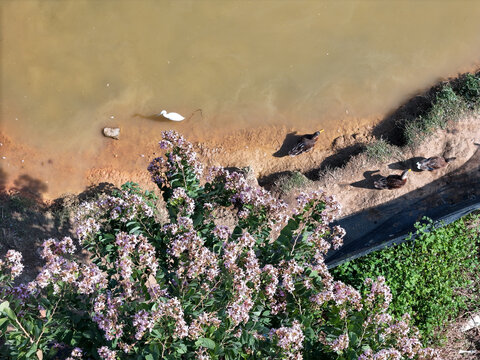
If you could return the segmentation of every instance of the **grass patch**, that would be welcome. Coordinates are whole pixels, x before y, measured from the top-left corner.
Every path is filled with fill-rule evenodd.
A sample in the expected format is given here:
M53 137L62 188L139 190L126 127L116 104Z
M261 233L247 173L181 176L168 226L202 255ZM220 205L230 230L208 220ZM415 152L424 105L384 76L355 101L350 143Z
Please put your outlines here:
M387 141L381 138L366 146L365 152L368 158L376 160L382 162L388 159L398 152L398 148L396 146L392 145Z
M362 289L364 280L369 277L384 276L391 289L393 297L391 308L397 317L406 312L410 313L415 324L419 328L427 342L439 342L438 332L449 320L454 318L463 310L479 304L478 287L477 281L480 274L479 245L479 215L470 215L449 225L436 229L431 221L415 224L416 232L413 240L411 235L404 243L375 252L332 269L333 277Z
M301 173L297 171L293 171L293 172L283 175L278 179L274 183L276 189L283 194L287 194L294 189L300 189L304 188L312 183L306 176Z
M430 110L426 113L413 120L406 122L404 126L404 138L407 145L412 146L420 143L425 137L430 135L438 129L445 129L449 121L456 121L468 111L469 102L459 93L455 91L449 83L441 87L439 91L435 94Z

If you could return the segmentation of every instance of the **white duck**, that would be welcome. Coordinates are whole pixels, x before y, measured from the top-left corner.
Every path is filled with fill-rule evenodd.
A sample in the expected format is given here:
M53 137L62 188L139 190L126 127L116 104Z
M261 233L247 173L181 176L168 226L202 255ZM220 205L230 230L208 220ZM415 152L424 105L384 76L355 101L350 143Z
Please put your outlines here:
M185 119L183 116L177 113L173 112L167 113L166 110L162 110L158 116L162 116L170 120L175 121L181 121Z

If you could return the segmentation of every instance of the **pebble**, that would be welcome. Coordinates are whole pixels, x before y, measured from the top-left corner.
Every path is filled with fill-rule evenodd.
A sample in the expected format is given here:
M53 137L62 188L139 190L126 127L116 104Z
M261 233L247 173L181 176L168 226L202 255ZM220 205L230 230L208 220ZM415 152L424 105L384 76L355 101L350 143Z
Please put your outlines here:
M120 132L120 128L104 128L103 131L104 136L113 138L118 140L119 138Z
M2 159L6 159L6 157L4 156L2 156Z
M140 154L140 157L145 157L145 155L144 154Z
M112 116L109 117L112 119L116 118L112 115Z

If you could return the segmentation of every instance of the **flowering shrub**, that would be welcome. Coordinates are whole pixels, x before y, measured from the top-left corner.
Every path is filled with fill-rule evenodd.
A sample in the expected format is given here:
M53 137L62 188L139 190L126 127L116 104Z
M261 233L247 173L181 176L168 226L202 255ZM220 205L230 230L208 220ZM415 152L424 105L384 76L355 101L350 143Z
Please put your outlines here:
M383 278L365 280L369 291L363 296L354 288L332 278L324 262L324 255L331 249L341 247L344 229L328 225L340 213L340 206L332 197L320 192L299 195L297 207L289 208L260 187L250 185L241 174L218 168L210 170L205 183L202 179L202 169L190 144L175 132L165 132L160 145L166 152L166 157L154 159L149 167L152 178L159 187L166 203L169 220L160 224L155 215L155 196L130 183L111 196L101 196L96 201L84 203L75 218L76 232L81 246L91 254L87 262L80 262L74 257L75 245L70 238L45 240L42 255L46 263L34 281L16 286L11 281L21 271L20 254L10 251L0 266L2 273L0 293L4 301L0 306L0 341L4 341L3 352L12 358L25 359L64 356L69 359L254 359L437 359L435 351L422 348L416 329L410 327L408 314L396 321L387 313L392 296ZM234 214L230 221L220 221L219 215L223 210Z

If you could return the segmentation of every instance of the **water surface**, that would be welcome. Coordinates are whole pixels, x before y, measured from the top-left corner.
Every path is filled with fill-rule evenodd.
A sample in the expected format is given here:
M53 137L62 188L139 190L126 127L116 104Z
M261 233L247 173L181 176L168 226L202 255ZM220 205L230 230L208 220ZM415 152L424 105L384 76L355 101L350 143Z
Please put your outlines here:
M172 127L195 139L218 138L235 130L272 126L284 126L303 132L326 128L325 139L331 140L333 133L346 132L360 124L376 121L410 97L444 77L475 66L480 56L480 1L265 1L238 1L62 0L2 0L0 4L0 113L1 129L12 141L49 155L75 159L77 167L84 169L95 166L95 155L107 145L100 132L104 126L121 126L123 136L140 145L148 137L158 137L161 130ZM156 121L150 116L164 110L178 112L190 118L188 122L177 124ZM33 165L23 165L23 171L34 171ZM8 172L14 174L12 163Z

